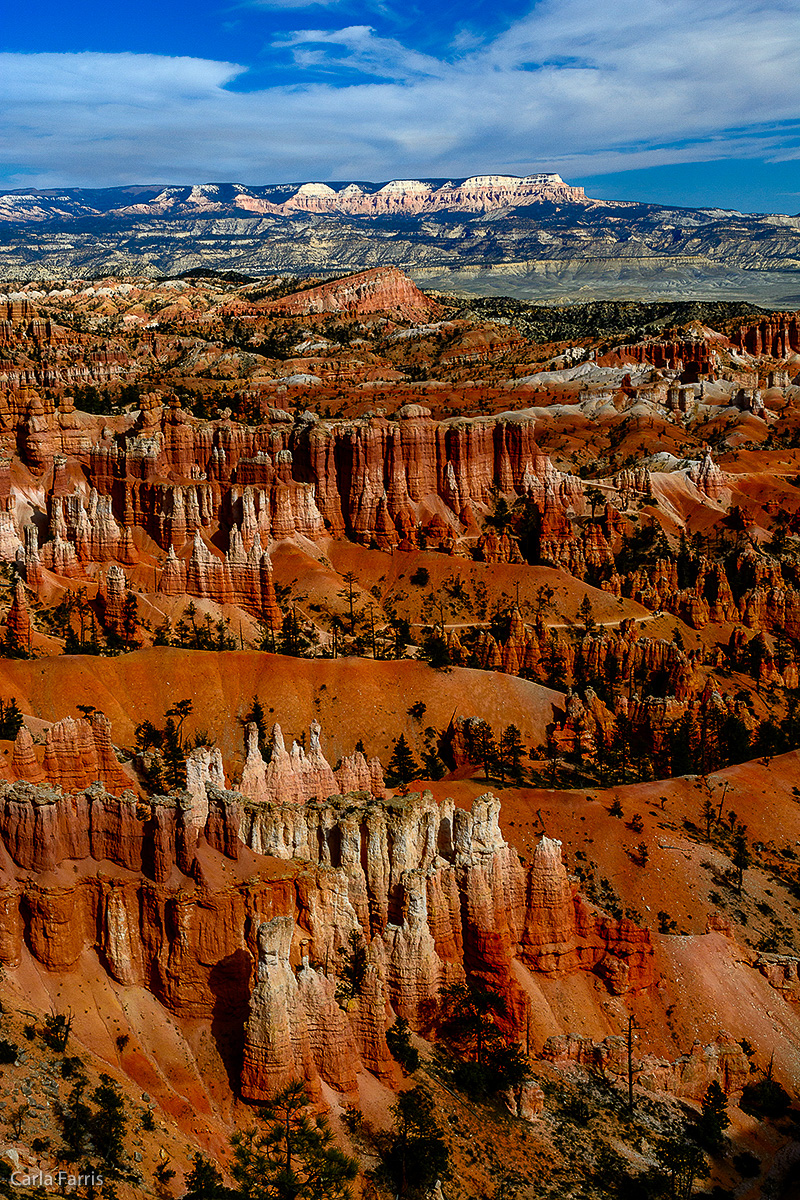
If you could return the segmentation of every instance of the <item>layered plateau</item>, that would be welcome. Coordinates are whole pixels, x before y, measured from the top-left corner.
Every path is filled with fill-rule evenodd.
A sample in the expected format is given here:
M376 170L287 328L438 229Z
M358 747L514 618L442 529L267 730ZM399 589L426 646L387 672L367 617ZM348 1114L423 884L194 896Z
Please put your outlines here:
M117 274L172 275L202 267L262 276L362 270L393 264L427 285L460 292L569 300L616 296L708 296L759 299L788 307L797 298L800 237L797 217L669 207L634 202L593 200L555 175L477 176L462 181L391 181L383 185L307 183L267 187L246 187L234 184L6 193L0 196L0 242L3 278L19 280Z

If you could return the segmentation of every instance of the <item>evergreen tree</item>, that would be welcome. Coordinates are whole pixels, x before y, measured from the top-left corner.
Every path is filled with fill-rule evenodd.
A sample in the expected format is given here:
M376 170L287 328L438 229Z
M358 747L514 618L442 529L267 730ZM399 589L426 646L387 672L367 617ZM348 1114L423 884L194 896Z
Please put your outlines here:
M100 1157L106 1172L118 1174L124 1169L124 1140L126 1129L126 1121L123 1096L119 1087L113 1079L105 1073L100 1078L100 1085L92 1092L92 1099L99 1108L87 1119L87 1127L90 1140L95 1150Z
M410 1028L405 1018L398 1017L395 1022L386 1032L386 1041L392 1055L401 1065L406 1072L412 1073L419 1067L420 1059L419 1053L411 1043Z
M595 628L596 622L592 605L587 593L585 593L578 611L577 615L585 633L588 633Z
M521 554L527 563L535 563L540 559L541 549L541 512L535 501L531 498L526 498L522 504L521 514L518 521L517 530Z
M787 749L800 746L800 691L793 689L787 693L787 713L781 724L781 730Z
M496 1022L506 1016L507 1008L503 995L494 991L481 977L472 977L467 983L448 986L440 994L441 1018L438 1032L446 1049L457 1061L450 1074L456 1085L475 1097L482 1098L521 1084L529 1070L527 1059L518 1045L505 1039Z
M438 629L433 629L424 635L419 646L418 658L428 662L431 667L440 670L447 670L452 664L450 650L446 639Z
M678 587L682 590L694 584L697 572L694 563L693 557L689 549L684 529L682 530L677 561Z
M136 634L138 626L138 606L135 594L128 590L123 604L121 621L123 638L126 646L130 649L137 648L139 644L136 640Z
M185 1181L186 1190L182 1200L239 1200L240 1193L224 1186L222 1174L214 1163L204 1158L202 1154L194 1153L192 1170L187 1174Z
M0 701L0 737L4 740L14 740L23 723L23 716L14 697L6 702Z
M401 1092L392 1110L394 1124L390 1137L390 1145L387 1164L401 1196L421 1195L446 1171L448 1160L447 1146L441 1130L434 1119L434 1100L421 1086Z
M258 697L254 695L250 710L242 720L245 725L252 723L256 725L258 732L258 739L259 749L264 757L267 751L267 720L265 710Z
M503 496L495 494L492 513L487 515L484 522L486 527L494 530L500 535L509 532L514 522L514 513L506 500Z
M783 1087L771 1077L771 1063L769 1069L757 1082L745 1084L739 1106L742 1111L759 1119L777 1120L784 1116L791 1104L791 1098Z
M89 1122L91 1115L91 1109L84 1099L88 1080L80 1074L73 1085L66 1102L58 1102L56 1109L56 1113L65 1145L64 1160L71 1163L77 1162L85 1150L89 1129Z
M702 775L706 775L715 771L721 766L720 741L720 729L721 723L719 709L712 703L703 703L702 708L699 729L699 770Z
M27 659L33 656L29 651L28 645L23 643L16 631L11 628L7 628L2 650L3 657L14 659Z
M229 620L226 618L222 618L215 624L215 633L212 648L219 652L229 651L237 649L237 643L235 637L229 633Z
M694 773L696 764L696 746L698 738L696 722L692 711L687 711L684 715L673 727L670 734L671 760L671 775L678 776Z
M358 588L357 576L352 572L347 572L343 577L343 581L346 586L338 594L339 598L343 600L347 603L349 614L350 632L351 636L355 636L356 618L355 607Z
M479 762L483 765L485 781L489 782L491 775L496 769L498 762L498 749L494 733L491 726L485 721L481 721L477 729L476 746Z
M231 1169L241 1200L343 1200L350 1196L350 1182L358 1175L357 1163L334 1146L330 1129L324 1120L307 1116L309 1097L303 1083L298 1081L286 1088L261 1112L267 1127L252 1127L232 1138L234 1161Z
M391 786L401 785L404 789L412 779L420 775L421 770L405 737L402 733L394 744L393 751L386 769L386 781Z
M512 779L518 784L523 782L524 774L522 768L522 761L524 750L520 730L512 723L504 729L500 741L500 755L504 765Z
M673 1200L688 1200L692 1196L695 1180L708 1175L708 1169L702 1151L696 1146L684 1140L676 1138L667 1142L657 1154L664 1173L664 1181L668 1189L667 1195ZM659 1195L664 1193L659 1189Z
M718 1081L714 1080L710 1085L703 1099L701 1111L697 1127L698 1137L702 1144L710 1151L715 1151L721 1148L726 1130L731 1122L727 1113L727 1098Z
M606 497L602 491L594 485L590 485L586 490L584 494L585 499L590 505L592 519L594 520L595 516L596 510L600 505L605 505L606 501Z
M746 762L751 756L751 736L747 726L742 718L730 713L721 723L719 731L720 754L724 764Z
M368 964L367 947L360 929L351 931L348 937L346 946L338 949L338 953L342 959L339 969L339 980L336 991L337 999L347 1001L361 995L366 975Z
M428 778L435 780L442 779L448 772L448 767L441 757L434 741L427 741L422 755L424 771Z
M182 748L183 744L183 738L182 734L183 726L187 718L193 712L193 702L189 699L182 699L166 712L167 718L177 718L177 724L175 728L178 743Z
M172 716L168 716L165 725L163 733L162 749L165 777L170 788L180 788L186 785L186 760L178 728Z

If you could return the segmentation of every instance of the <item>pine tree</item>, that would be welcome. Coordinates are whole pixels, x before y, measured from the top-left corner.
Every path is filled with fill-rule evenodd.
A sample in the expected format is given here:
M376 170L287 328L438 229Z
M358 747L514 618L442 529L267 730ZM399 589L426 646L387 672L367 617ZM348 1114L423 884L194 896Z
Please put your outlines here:
M127 647L133 649L137 647L136 634L138 626L138 609L136 595L128 590L123 604L121 621L123 638Z
M350 631L351 636L355 636L355 625L356 621L355 606L357 591L357 576L352 572L347 572L343 577L343 582L347 586L338 593L339 598L344 600L347 603L349 611Z
M310 1118L306 1111L310 1102L304 1083L297 1081L286 1088L261 1112L267 1127L252 1127L232 1138L234 1159L231 1172L238 1186L238 1196L243 1200L343 1200L350 1196L350 1182L357 1176L358 1164L335 1147L330 1129L324 1120Z
M179 788L184 786L186 781L186 759L183 750L178 729L172 716L168 716L163 733L163 739L162 748L165 774L168 785L172 788Z
M483 766L484 770L485 781L489 782L491 775L498 766L498 749L494 733L487 721L481 721L477 731L476 746L479 760Z
M258 732L258 739L259 749L263 757L266 753L267 743L267 723L265 710L258 697L254 696L250 710L243 719L245 725L252 723L256 725Z
M511 778L518 784L523 781L522 759L524 754L524 749L520 730L512 723L505 728L501 736L500 745L501 756Z
M15 696L7 702L0 701L0 737L6 740L14 740L23 723L23 716L19 708Z
M696 749L699 739L697 727L693 712L687 711L681 719L673 727L670 734L671 760L671 775L676 776L690 774L695 770L697 759Z
M701 1143L712 1152L721 1148L726 1130L730 1124L730 1120L727 1114L727 1098L718 1081L714 1080L710 1085L702 1101L701 1113L698 1122L698 1137Z
M420 1086L401 1092L392 1110L394 1125L390 1138L390 1149L387 1162L401 1196L407 1194L409 1190L420 1191L434 1184L447 1167L448 1157L447 1145L441 1131L434 1118L434 1102L428 1092Z
M597 626L592 605L587 593L585 593L577 614L585 632L588 633Z
M406 1072L412 1073L419 1067L420 1059L419 1053L411 1042L411 1032L406 1018L398 1017L393 1025L388 1028L385 1035L388 1047L392 1055L401 1065Z
M592 519L594 519L597 507L606 503L606 497L600 489L593 485L586 488L585 497L590 506Z
M742 825L736 832L733 839L733 847L732 862L737 871L737 892L741 895L744 871L750 864L750 856L745 829Z
M361 929L356 929L349 934L346 947L338 949L338 954L342 957L342 962L339 968L339 980L336 991L337 999L348 1001L361 995L366 976L368 964L367 948Z
M194 1153L192 1170L187 1174L185 1181L186 1190L182 1200L238 1200L238 1193L224 1186L222 1174L214 1163L204 1158L202 1154Z
M107 1171L117 1173L123 1169L124 1141L126 1129L126 1121L123 1096L116 1082L106 1074L100 1074L100 1085L92 1092L92 1099L98 1108L87 1121L90 1140L95 1150L100 1156Z
M466 1092L478 1098L483 1098L508 1088L519 1086L529 1071L527 1059L518 1044L507 1041L496 1023L507 1015L507 1006L503 994L494 991L481 977L474 977L463 984L450 985L440 993L441 1015L439 1035L446 1048L456 1061L452 1073L452 1080Z
M402 733L394 745L393 752L386 769L386 781L391 786L401 785L404 789L414 777L420 775L421 770L405 737Z

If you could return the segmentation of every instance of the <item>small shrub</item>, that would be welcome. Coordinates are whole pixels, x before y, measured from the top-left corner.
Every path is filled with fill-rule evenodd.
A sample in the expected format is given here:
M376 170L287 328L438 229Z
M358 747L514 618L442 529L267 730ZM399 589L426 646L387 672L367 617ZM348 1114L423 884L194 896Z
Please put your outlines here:
M82 1064L80 1058L76 1056L72 1056L64 1058L61 1064L61 1073L63 1078L71 1078L78 1072Z
M745 1085L739 1105L742 1111L761 1120L777 1120L784 1116L791 1103L789 1095L781 1085L768 1076L764 1076L757 1082Z
M363 1125L363 1116L359 1108L353 1105L347 1105L342 1114L342 1121L349 1133L356 1135L361 1132Z
M562 1114L564 1119L575 1125L584 1126L588 1124L592 1116L592 1109L584 1097L580 1096L570 1096L564 1102L562 1106Z
M71 1013L58 1013L54 1012L45 1017L43 1039L46 1045L51 1049L57 1052L64 1052L71 1032L72 1018Z
M424 587L429 583L430 579L429 571L424 567L419 567L410 577L410 583L419 587Z
M5 1039L0 1039L0 1063L5 1064L10 1064L16 1062L18 1052L18 1047L11 1042Z
M756 1155L748 1151L745 1151L741 1153L733 1156L732 1161L734 1166L739 1174L743 1178L755 1178L761 1173L761 1161Z

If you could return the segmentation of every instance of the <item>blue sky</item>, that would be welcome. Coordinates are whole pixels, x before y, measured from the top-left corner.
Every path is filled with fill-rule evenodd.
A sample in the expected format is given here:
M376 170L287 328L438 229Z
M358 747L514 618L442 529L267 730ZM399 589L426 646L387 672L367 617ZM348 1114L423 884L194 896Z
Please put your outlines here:
M545 0L491 6L472 0L401 4L394 0L241 0L138 0L127 5L93 0L41 0L6 7L0 40L0 188L234 181L257 184L285 181L441 177L554 170L600 196L789 213L800 212L800 7L795 0Z

